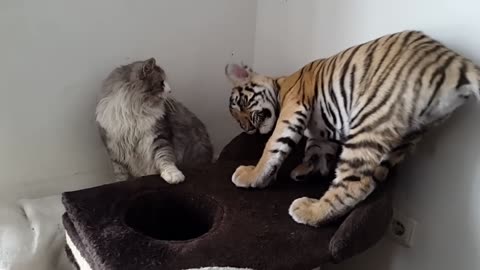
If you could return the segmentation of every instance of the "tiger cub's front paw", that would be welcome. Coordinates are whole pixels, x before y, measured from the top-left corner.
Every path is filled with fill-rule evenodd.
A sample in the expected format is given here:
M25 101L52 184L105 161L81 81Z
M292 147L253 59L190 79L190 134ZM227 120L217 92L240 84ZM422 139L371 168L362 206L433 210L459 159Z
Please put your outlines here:
M176 184L184 181L185 179L185 177L182 172L175 167L171 167L163 170L162 169L161 176L167 183L172 184Z
M255 171L255 166L239 166L236 170L232 176L232 182L238 187L246 188L253 187L261 187L263 186L259 180L257 175Z

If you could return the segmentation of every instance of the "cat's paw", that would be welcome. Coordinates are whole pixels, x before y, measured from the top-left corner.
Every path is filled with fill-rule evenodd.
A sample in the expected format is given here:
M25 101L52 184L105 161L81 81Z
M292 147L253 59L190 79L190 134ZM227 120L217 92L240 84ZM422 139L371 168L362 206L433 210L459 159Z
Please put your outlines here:
M126 174L115 174L115 182L119 182L128 180L129 176Z
M185 179L185 177L181 171L174 167L163 170L161 173L161 176L167 183L172 184L176 184L184 181Z

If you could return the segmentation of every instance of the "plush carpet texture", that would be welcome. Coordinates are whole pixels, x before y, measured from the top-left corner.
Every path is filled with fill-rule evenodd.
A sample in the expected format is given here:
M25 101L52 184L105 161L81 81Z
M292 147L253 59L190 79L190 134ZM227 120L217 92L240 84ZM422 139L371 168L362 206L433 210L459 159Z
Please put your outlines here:
M67 237L67 252L79 269L184 269L207 267L233 267L253 269L312 269L327 262L340 261L364 250L380 239L386 229L391 216L391 202L389 194L381 188L348 215L334 223L317 228L296 224L288 214L288 207L295 198L306 196L318 198L328 188L329 180L315 177L304 182L295 182L288 177L289 172L300 159L301 154L293 154L282 168L276 181L264 190L249 190L236 188L230 181L232 174L239 164L255 164L266 138L240 135L227 145L216 163L197 171L185 171L186 181L178 185L168 185L158 176L149 176L126 182L121 182L63 194L63 203L66 209L63 219Z

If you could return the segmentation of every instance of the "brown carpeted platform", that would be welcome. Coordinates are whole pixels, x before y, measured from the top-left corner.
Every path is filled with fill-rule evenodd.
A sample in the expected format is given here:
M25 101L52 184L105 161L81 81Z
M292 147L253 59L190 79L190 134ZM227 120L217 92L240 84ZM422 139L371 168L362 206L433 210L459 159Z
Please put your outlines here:
M378 191L343 220L318 228L297 224L288 216L288 207L294 199L305 196L320 197L328 186L328 180L316 177L305 182L295 182L288 177L289 172L299 160L300 154L293 155L279 173L278 180L266 189L260 190L237 189L230 181L232 174L239 164L254 164L262 149L266 137L239 135L223 151L218 162L199 171L185 171L186 182L178 185L169 185L157 176L149 176L132 181L116 183L84 190L63 193L63 200L66 210L64 217L65 228L73 243L92 269L185 269L198 267L217 266L243 267L257 269L311 269L329 261L338 261L351 256L373 244L383 235L391 215L391 206L388 192ZM237 161L230 160L233 156L238 157Z

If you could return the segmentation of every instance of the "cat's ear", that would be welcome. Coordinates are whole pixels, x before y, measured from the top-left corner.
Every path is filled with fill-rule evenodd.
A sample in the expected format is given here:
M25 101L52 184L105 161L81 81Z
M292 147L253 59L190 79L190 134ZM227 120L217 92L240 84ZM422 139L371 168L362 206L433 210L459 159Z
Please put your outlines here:
M235 64L228 64L225 68L225 73L232 83L236 85L240 85L246 83L250 80L253 73L253 70L247 66L242 64L243 65Z
M140 72L140 79L143 80L147 77L152 73L154 69L156 64L156 60L153 58L151 58L143 62L142 70Z

